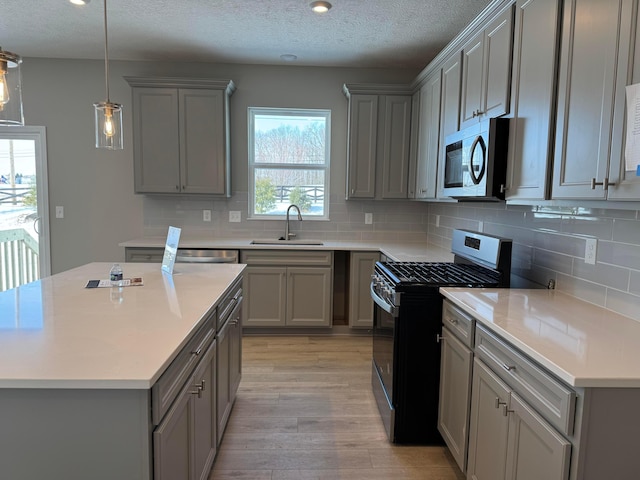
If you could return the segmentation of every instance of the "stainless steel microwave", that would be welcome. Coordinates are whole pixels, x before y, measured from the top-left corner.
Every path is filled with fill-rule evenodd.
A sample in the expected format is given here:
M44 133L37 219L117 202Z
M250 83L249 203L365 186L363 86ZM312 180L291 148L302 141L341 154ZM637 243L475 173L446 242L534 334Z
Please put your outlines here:
M504 200L504 190L506 179L506 172L509 135L509 119L503 118L489 118L446 137L446 148L443 185L445 195L461 200Z

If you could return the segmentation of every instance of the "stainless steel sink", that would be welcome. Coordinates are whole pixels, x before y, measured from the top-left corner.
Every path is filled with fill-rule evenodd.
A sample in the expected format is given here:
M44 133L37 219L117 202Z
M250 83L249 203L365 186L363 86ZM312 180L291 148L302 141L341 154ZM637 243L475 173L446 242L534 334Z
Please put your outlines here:
M323 242L318 240L296 239L292 240L276 239L257 239L251 241L251 244L258 245L280 245L284 246L289 245L323 245Z

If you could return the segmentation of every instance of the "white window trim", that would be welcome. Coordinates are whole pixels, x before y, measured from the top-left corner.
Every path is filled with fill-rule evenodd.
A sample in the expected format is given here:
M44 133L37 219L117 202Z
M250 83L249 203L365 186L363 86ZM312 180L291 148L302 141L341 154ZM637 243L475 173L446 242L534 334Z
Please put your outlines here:
M330 194L331 140L331 109L285 108L261 107L248 107L248 215L247 220L283 220L284 215L254 215L255 169L254 156L255 148L254 115L258 114L281 115L295 115L306 116L313 115L325 118L325 164L321 165L303 164L278 164L260 163L259 168L295 169L308 170L324 170L324 215L306 215L303 219L314 221L329 221Z

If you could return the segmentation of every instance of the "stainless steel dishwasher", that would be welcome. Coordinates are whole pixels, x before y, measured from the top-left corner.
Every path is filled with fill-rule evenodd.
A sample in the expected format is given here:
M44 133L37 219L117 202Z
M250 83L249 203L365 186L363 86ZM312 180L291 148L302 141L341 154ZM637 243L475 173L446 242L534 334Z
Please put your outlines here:
M181 263L238 263L239 254L238 250L203 249L178 249L176 257L176 262Z

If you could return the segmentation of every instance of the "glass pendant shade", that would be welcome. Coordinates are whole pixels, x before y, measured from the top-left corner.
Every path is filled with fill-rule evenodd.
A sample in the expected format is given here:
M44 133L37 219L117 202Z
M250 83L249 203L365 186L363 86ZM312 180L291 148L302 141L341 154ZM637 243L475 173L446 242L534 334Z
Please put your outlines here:
M20 65L22 61L18 55L5 51L0 48L0 125L11 125L24 126Z
M104 148L112 150L123 149L122 109L122 105L109 102L99 102L94 104L95 112L96 148Z

